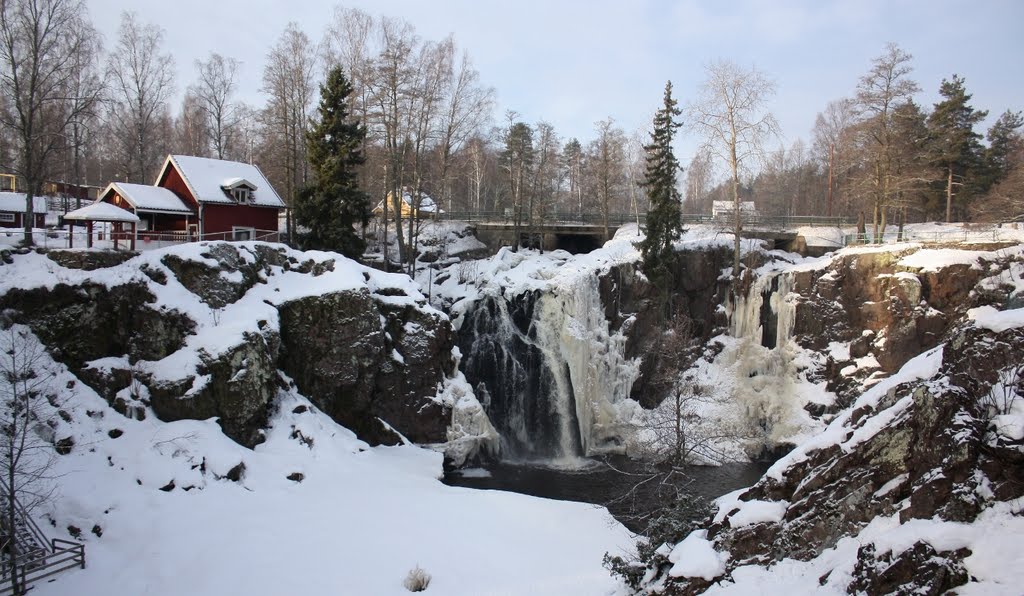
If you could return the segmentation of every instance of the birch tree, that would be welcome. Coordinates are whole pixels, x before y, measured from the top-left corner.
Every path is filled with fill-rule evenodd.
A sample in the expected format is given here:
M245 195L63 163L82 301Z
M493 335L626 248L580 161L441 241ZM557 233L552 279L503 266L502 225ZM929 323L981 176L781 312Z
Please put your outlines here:
M273 160L280 165L270 170L274 184L284 191L284 200L292 207L297 192L309 182L309 168L307 158L306 133L315 92L316 60L316 49L306 34L299 29L297 24L293 22L288 24L275 45L271 48L263 73L263 92L268 95L268 101L263 111L262 117ZM295 238L294 218L289 208L286 224L290 238Z
M872 65L868 73L862 76L857 87L856 104L861 123L858 129L859 143L864 156L864 164L855 182L859 184L872 210L873 236L878 241L886 228L886 208L893 200L898 190L897 173L894 164L897 138L894 133L894 112L898 105L908 100L921 89L910 77L912 56L894 44L888 44L884 53L872 60Z
M238 73L240 62L233 58L223 56L212 51L206 60L197 60L195 64L197 72L197 81L189 90L199 101L199 105L205 117L213 157L220 159L227 159L236 140L237 128L241 118L240 107L233 99L236 90Z
M706 68L706 79L700 89L698 99L687 109L689 125L704 139L704 148L726 163L729 172L733 207L734 256L733 265L733 277L738 280L740 267L740 246L742 227L740 192L740 175L752 160L763 160L765 154L764 145L765 141L778 135L779 130L775 118L767 109L767 103L774 93L776 84L754 66L748 69L726 60L710 63Z
M144 183L154 173L164 152L164 146L157 142L168 115L168 100L174 92L174 63L172 55L163 52L164 31L157 25L141 23L134 12L123 12L117 42L108 59L108 77L111 83L111 100L107 114L120 151L120 165L125 179L130 182Z

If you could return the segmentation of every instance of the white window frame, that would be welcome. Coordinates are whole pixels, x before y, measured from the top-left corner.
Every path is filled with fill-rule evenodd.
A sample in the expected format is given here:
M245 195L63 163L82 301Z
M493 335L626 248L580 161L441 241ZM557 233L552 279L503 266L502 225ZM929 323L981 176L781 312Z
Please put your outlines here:
M244 186L240 186L235 188L231 189L231 193L236 202L240 203L247 203L252 201L252 190Z
M0 213L0 222L7 223L12 223L16 221L15 213Z
M255 240L255 227L239 226L232 226L232 241L242 241ZM247 233L249 237L245 238L239 238L239 233Z

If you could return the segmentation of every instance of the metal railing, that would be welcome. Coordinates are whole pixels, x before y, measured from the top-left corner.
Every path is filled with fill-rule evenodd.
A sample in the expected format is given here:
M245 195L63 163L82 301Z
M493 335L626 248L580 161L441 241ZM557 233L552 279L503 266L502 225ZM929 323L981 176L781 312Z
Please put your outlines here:
M24 589L36 582L74 568L84 569L86 565L84 544L55 538L51 540L48 549L42 552L38 551L15 557L14 571L18 573L19 585ZM11 575L11 561L4 561L3 575L0 579L0 595L14 594L14 587Z
M853 225L857 222L851 218L815 216L776 216L743 214L741 218L742 226L752 228L791 229L802 227L841 227ZM450 220L465 221L473 223L486 223L498 225L513 225L516 215L510 211L458 211L443 213L441 217ZM537 219L535 223L545 226L561 225L604 226L604 216L599 213L551 213ZM717 215L701 214L681 214L683 224L711 224L731 227L734 222L732 213L722 213ZM613 213L608 216L608 226L617 227L639 221L642 226L646 223L646 213ZM526 227L526 220L521 220L520 225Z
M0 529L6 539L0 552L0 595L14 594L15 573L22 592L32 583L76 567L84 569L86 564L84 544L56 538L48 541L40 528L17 499L10 495L5 484L0 483ZM7 513L10 503L14 504L15 518L15 527L11 528Z
M1003 228L992 228L984 230L973 230L967 229L952 231L921 232L919 231L887 232L879 237L872 233L854 234L843 235L843 246L909 243L940 244L949 243L988 242L998 242L1012 240Z
M507 211L462 211L460 212L446 212L440 215L443 219L476 223L486 223L500 225L514 225L516 217L514 213ZM550 226L557 225L604 226L604 216L598 213L579 214L575 213L551 213L534 217L534 224ZM619 227L625 224L637 222L637 215L632 213L609 214L608 223L610 227ZM525 215L520 218L520 225L525 227L529 224ZM646 219L646 213L640 213L639 218L642 225Z

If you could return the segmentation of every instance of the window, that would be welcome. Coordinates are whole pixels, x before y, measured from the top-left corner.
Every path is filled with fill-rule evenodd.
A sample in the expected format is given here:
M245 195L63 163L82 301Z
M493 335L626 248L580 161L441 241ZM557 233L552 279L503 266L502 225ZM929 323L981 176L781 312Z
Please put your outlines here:
M254 239L255 235L255 229L250 227L238 227L236 226L232 228L232 241L245 241Z
M0 222L9 223L13 223L15 220L15 214L11 213L0 213Z
M248 203L251 199L251 189L241 186L231 189L232 196L236 202L241 203Z

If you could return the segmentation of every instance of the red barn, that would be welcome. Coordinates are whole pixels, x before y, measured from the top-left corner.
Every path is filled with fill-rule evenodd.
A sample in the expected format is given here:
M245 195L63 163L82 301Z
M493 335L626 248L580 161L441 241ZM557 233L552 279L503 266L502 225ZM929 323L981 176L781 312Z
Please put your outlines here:
M24 217L26 209L26 197L25 193L9 192L0 192L0 227L11 228L23 228ZM33 228L45 228L45 221L47 209L46 197L33 197Z
M191 238L235 240L275 237L278 230L278 214L285 204L257 166L245 163L189 156L169 155L161 169L154 186L112 182L103 192L99 200L133 212L141 219L139 231L181 233Z

